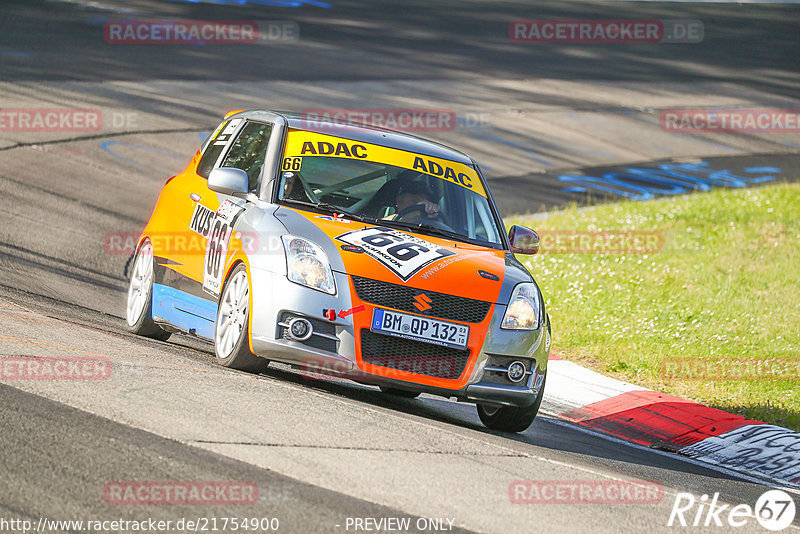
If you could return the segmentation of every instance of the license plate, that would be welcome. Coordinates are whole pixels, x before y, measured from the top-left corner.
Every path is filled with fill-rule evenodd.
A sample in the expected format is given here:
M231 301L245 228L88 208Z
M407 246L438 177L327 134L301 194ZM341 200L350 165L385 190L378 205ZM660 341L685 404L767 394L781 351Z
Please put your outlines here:
M374 311L371 326L371 331L382 334L429 343L457 349L466 349L469 333L469 326L458 324L376 308Z

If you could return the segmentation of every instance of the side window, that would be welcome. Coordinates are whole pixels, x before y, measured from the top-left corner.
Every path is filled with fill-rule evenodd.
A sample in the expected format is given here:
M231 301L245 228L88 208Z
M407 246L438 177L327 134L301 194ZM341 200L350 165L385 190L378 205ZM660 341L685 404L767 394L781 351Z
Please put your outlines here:
M265 159L266 150L271 132L271 125L254 122L247 122L240 132L222 164L223 167L232 167L244 170L249 176L249 190L254 191L258 185L258 181Z
M243 119L233 119L222 123L212 135L206 146L197 168L197 173L202 177L207 178L220 155L224 150L230 141L233 134Z
M497 232L493 217L488 202L482 197L473 197L475 213L475 238L482 239L494 243L500 243L500 237Z

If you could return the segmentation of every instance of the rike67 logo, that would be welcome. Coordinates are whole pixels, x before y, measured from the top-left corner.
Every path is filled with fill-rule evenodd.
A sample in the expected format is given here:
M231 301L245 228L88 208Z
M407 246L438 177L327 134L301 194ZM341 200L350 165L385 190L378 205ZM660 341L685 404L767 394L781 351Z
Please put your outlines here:
M767 491L760 496L753 507L748 504L741 504L734 506L719 503L719 493L715 493L710 500L708 495L702 495L699 499L690 493L677 493L668 521L667 526L678 526L739 528L749 524L754 517L762 527L771 531L779 531L788 527L795 518L796 508L793 498L785 491L774 489Z

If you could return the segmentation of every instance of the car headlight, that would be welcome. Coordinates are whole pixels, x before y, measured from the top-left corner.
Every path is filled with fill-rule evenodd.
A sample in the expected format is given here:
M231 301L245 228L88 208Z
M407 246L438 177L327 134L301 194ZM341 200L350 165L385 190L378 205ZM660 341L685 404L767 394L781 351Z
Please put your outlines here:
M282 236L285 249L287 262L287 277L292 281L329 294L335 294L336 290L333 276L327 256L320 246L306 239L290 235Z
M511 297L500 328L506 329L525 330L533 330L539 327L540 307L540 295L537 286L533 283L520 283L515 287Z

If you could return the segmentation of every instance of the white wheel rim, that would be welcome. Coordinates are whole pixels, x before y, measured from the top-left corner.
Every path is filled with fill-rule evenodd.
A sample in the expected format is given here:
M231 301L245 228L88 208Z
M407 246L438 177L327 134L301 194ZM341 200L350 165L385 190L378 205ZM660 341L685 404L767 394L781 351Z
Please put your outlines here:
M126 318L129 326L135 325L141 318L150 297L153 278L153 247L148 243L144 243L138 252L135 260L128 293Z
M491 417L495 415L500 409L500 407L494 406L484 406L483 409L486 414Z
M223 359L229 356L239 340L248 320L249 302L249 285L245 271L240 271L233 276L226 286L220 305L217 318L215 342L218 355Z

